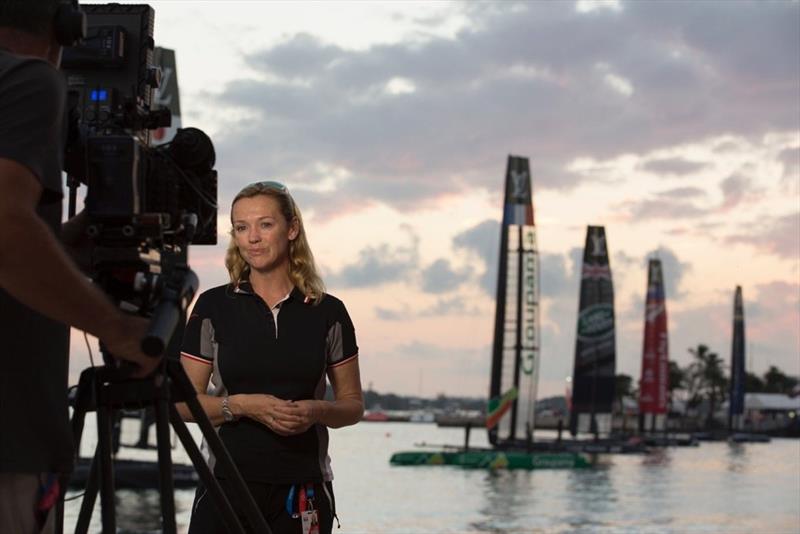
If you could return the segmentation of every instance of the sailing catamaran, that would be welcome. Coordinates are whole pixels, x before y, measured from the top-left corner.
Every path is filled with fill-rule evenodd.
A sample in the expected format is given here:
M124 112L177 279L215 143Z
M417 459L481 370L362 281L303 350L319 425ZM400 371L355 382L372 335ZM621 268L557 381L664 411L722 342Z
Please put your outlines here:
M424 452L419 451L395 453L390 462L397 465L459 465L465 467L486 467L516 469L589 467L588 459L578 453L534 451L533 433L535 420L535 405L539 363L539 264L533 213L530 172L528 158L509 156L506 173L503 217L500 233L500 251L489 403L486 424L492 449L468 448L469 425L463 448L453 447L447 451Z
M500 235L500 251L496 301L495 325L487 423L490 443L495 446L519 446L531 441L535 420L536 387L538 380L539 354L539 261L534 220L529 163L527 158L509 156L506 175L503 218Z
M729 395L728 440L734 442L768 442L772 439L767 435L748 432L744 430L745 388L746 369L745 364L745 327L743 297L741 286L736 286L734 298L731 362L731 375Z
M605 230L603 226L588 226L583 256L578 317L569 427L572 435L589 432L595 435L611 433L611 416L615 390L615 364L616 350L613 282L610 269Z
M639 432L666 430L666 419L668 408L669 377L667 319L662 265L660 259L650 259L648 266L648 278L645 311L644 339L639 397Z
M730 433L742 429L743 421L745 390L745 340L744 319L743 298L741 286L736 286L734 299L733 326L731 361L731 374L729 402L729 416L728 425Z

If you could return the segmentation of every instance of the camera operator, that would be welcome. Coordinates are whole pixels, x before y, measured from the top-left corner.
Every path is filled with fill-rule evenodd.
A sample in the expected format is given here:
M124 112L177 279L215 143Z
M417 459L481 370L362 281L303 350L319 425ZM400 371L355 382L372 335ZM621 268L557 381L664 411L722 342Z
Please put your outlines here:
M67 391L69 324L98 337L114 357L137 365L135 376L145 376L154 370L160 360L143 355L139 347L147 328L147 320L124 314L80 272L60 241L63 236L80 235L79 221L71 220L61 228L63 194L61 176L65 130L64 126L65 84L58 70L63 42L57 21L64 9L75 10L77 4L55 0L0 0L0 339L0 531L20 533L50 532L54 522L51 511L64 486L63 477L71 472L74 458L68 415Z

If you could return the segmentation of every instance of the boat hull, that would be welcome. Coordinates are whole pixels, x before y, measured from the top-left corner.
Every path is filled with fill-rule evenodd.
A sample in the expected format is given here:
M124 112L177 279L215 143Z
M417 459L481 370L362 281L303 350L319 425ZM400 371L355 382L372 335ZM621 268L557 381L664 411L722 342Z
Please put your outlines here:
M428 465L428 466L447 465L469 468L512 469L523 469L527 470L540 469L588 468L592 465L584 455L573 453L530 453L522 451L470 451L466 452L448 451L407 451L393 454L390 460L391 465L405 466Z
M159 470L158 463L154 461L145 461L126 459L114 459L114 484L117 489L159 489ZM196 487L198 483L198 476L193 466L179 463L173 463L173 487L183 489ZM80 458L70 479L69 486L73 489L81 489L85 488L91 465L91 458Z

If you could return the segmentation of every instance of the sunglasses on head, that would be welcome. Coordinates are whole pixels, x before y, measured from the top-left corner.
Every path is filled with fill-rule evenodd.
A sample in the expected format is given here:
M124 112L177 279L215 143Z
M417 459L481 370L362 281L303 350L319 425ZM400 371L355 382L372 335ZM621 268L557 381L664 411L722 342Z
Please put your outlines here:
M288 193L288 188L283 184L279 182L275 181L260 181L250 185L264 187L276 190L284 193Z

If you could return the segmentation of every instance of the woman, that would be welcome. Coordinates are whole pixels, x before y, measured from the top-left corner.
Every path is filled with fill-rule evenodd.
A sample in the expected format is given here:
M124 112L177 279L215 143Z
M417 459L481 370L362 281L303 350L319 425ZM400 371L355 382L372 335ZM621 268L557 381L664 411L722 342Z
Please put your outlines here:
M226 258L231 283L205 291L199 297L188 320L183 340L182 362L203 407L241 473L274 534L303 532L302 523L318 520L321 533L331 532L334 509L327 429L356 424L364 413L354 328L342 301L324 292L305 234L300 212L285 186L274 182L260 182L246 186L233 200L231 213L232 231ZM189 533L193 534L226 532L213 500L200 487L196 497ZM325 402L326 376L332 384L335 400ZM185 420L193 420L184 405L180 411ZM209 380L214 388L207 395Z

